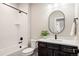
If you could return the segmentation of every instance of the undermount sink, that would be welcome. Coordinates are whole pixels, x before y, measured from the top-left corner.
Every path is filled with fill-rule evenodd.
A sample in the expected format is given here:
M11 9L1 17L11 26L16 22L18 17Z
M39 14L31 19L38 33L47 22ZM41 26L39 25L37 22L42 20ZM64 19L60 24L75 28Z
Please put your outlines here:
M58 39L50 38L45 39L48 40L60 41L65 40L63 39Z
M68 43L69 42L75 42L75 40L67 39L55 39L57 40L53 39L55 41L59 41L67 43L66 42ZM51 38L50 40L52 40Z

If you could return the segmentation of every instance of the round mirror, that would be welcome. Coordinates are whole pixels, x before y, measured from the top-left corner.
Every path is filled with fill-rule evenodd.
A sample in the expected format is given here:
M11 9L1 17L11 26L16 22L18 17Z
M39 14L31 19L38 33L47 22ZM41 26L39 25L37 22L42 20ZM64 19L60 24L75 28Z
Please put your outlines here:
M49 15L48 25L50 32L55 33L53 34L58 34L62 32L64 30L65 24L65 18L64 13L58 10L53 12Z

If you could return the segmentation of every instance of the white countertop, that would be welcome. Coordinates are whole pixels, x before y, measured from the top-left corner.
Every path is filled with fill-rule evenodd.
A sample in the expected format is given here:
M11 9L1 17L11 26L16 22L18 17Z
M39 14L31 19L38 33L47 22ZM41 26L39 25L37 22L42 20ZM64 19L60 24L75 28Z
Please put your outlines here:
M59 39L55 40L54 38L48 38L46 39L37 39L37 41L39 41L51 43L61 44L66 45L74 46L78 46L79 49L79 41L77 40L73 40L63 39Z

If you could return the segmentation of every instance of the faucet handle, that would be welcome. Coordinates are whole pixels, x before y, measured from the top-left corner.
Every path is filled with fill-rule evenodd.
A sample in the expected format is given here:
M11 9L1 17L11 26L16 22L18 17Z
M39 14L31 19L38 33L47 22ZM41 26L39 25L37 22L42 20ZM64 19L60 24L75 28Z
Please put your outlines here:
M20 44L23 42L18 42Z

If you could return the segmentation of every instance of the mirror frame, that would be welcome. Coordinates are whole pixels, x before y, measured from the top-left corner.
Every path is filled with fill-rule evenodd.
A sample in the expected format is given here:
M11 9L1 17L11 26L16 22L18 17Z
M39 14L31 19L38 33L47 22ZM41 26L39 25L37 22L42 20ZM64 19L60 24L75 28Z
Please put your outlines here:
M57 10L53 11L53 12L49 14L48 21L48 28L51 33L55 34L59 34L64 31L65 27L65 17L64 13L60 10ZM57 11L58 13L58 11L62 13L64 16L64 26L62 30L63 31L61 31L57 33L53 32L50 28L50 16L55 12Z

